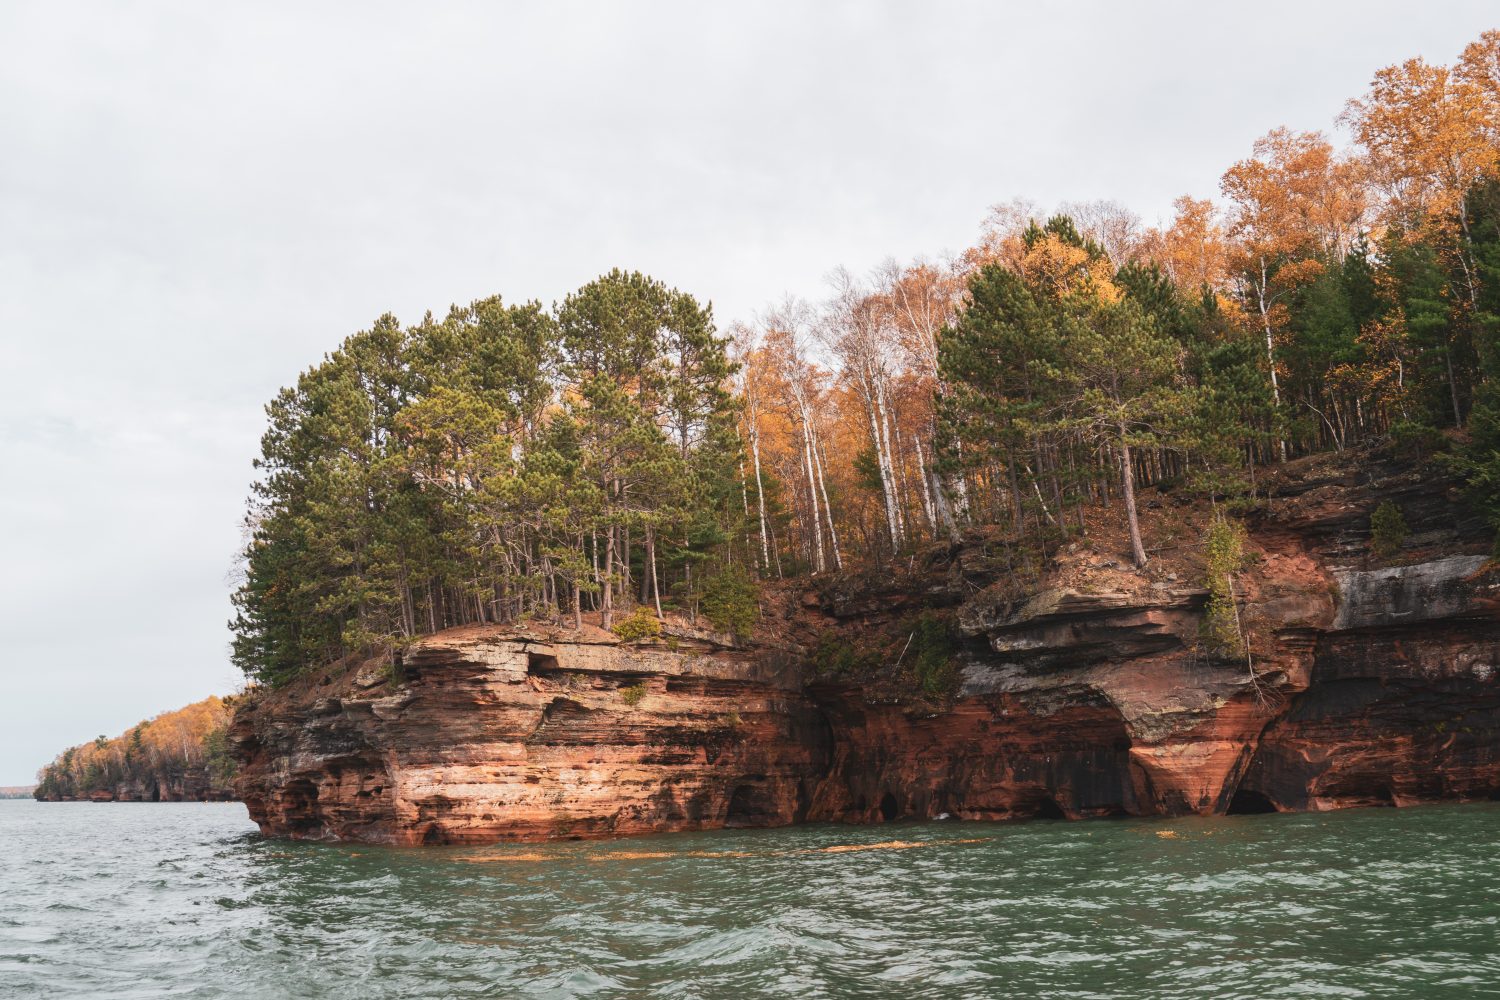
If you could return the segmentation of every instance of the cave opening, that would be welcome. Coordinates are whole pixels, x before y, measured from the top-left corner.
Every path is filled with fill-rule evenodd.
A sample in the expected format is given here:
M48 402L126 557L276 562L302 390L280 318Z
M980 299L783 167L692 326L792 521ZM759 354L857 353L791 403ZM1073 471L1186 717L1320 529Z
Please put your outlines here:
M311 830L321 825L317 806L319 795L318 787L307 779L296 779L286 785L282 794L282 805L284 821L288 829L294 832Z
M1065 820L1067 816L1063 809L1053 798L1044 796L1037 805L1032 818L1050 820Z
M1233 794L1225 815L1244 815L1274 813L1279 811L1275 804L1263 793L1248 789L1239 789Z
M552 676L560 673L560 665L557 656L533 651L527 651L527 673L532 675L547 676Z
M892 793L887 792L880 801L879 806L879 810L882 817L885 822L890 822L897 818L900 812L897 801Z
M811 807L812 797L805 779L798 779L796 794L796 804L794 816L794 822L804 822Z
M758 786L751 784L742 784L735 787L730 797L725 822L726 827L743 827L767 825L767 819L775 813L769 806L766 793Z

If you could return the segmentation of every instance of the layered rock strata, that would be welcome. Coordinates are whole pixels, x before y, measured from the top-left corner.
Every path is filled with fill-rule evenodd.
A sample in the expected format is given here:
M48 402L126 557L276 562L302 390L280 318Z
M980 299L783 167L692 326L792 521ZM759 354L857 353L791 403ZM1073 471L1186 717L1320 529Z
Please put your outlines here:
M241 765L237 789L266 834L397 843L467 843L821 821L878 822L911 817L1055 818L1318 809L1500 796L1500 581L1484 553L1487 535L1442 480L1400 466L1307 460L1286 468L1271 499L1250 519L1253 563L1236 581L1251 641L1244 657L1209 657L1199 639L1205 593L1188 581L1109 572L1059 577L1024 595L998 583L963 579L964 552L944 553L925 582L812 594L791 612L810 636L821 626L849 635L888 623L894 607L946 605L959 631L957 691L941 705L883 696L858 682L811 675L803 643L736 645L724 638L686 631L646 645L625 645L600 631L462 629L427 638L409 651L395 672L336 670L243 703L230 732ZM1385 499L1399 505L1413 530L1397 566L1372 566L1367 554L1369 514Z
M107 788L96 789L80 796L46 795L40 796L40 801L146 802L187 802L232 801L236 796L233 788L209 775L206 770L195 770L186 774L121 781Z
M261 699L238 713L230 735L241 757L240 795L264 830L275 835L407 844L488 842L499 838L594 836L720 827L782 825L806 819L814 786L827 767L831 747L827 724L802 692L794 659L781 650L737 649L699 637L672 639L672 646L630 647L592 629L585 635L469 628L442 633L415 646L402 659L399 682L371 670L332 684Z

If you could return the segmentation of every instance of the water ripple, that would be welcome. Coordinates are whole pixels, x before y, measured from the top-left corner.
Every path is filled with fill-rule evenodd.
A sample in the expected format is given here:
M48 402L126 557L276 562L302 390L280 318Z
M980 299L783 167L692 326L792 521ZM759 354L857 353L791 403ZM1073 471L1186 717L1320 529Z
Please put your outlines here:
M482 848L401 849L282 843L259 839L238 804L0 804L0 997L664 997L1066 997L1071 998L1466 997L1500 994L1500 805L1161 821L817 827Z

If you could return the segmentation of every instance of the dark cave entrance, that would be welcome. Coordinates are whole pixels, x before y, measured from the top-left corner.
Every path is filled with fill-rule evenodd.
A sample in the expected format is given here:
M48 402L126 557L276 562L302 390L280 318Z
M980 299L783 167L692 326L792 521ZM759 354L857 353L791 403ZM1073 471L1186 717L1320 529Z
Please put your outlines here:
M308 832L317 828L322 824L317 805L319 795L317 786L307 779L298 779L287 783L282 794L283 817L286 826L292 834Z
M897 801L892 793L887 792L880 801L879 806L879 811L884 821L889 822L897 818L900 814L900 810Z
M1063 820L1067 818L1066 813L1052 797L1043 797L1036 806L1033 815L1034 819L1055 820Z
M729 802L725 822L725 827L755 827L773 825L779 818L779 813L775 806L774 798L763 786L752 784L741 784L733 790Z
M1275 804L1261 792L1247 789L1240 789L1235 792L1226 811L1226 815L1244 815L1274 813L1279 811Z

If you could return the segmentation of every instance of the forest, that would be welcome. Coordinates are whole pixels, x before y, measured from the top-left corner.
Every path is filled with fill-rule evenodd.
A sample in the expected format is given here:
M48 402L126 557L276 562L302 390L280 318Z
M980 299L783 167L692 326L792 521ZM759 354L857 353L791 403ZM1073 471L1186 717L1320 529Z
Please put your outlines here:
M208 790L226 789L235 769L227 745L228 702L214 696L141 722L114 739L103 735L90 742L69 748L38 772L38 783L31 795L40 800L85 799L97 793L114 797L122 787L132 796L149 799L164 792L196 799Z
M553 305L486 298L408 326L387 314L347 340L268 404L232 628L236 663L254 680L274 684L345 655L398 650L418 636L455 625L541 620L641 634L670 609L741 634L754 626L760 581L883 565L981 529L1006 538L1016 574L1040 573L1039 552L1085 529L1084 509L1105 504L1128 528L1130 561L1151 558L1135 494L1155 486L1211 498L1230 515L1256 491L1259 471L1297 456L1380 440L1448 464L1500 528L1500 31L1486 32L1447 66L1416 59L1381 69L1335 124L1350 141L1339 147L1325 133L1272 129L1221 175L1218 199L1178 198L1172 219L1154 227L1110 200L1065 204L1050 212L1020 200L992 208L974 245L950 260L890 261L864 277L835 270L826 302L785 299L721 331L704 301L637 272L611 271Z

